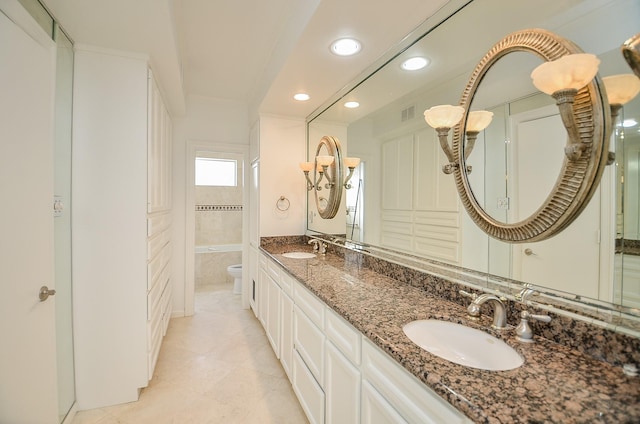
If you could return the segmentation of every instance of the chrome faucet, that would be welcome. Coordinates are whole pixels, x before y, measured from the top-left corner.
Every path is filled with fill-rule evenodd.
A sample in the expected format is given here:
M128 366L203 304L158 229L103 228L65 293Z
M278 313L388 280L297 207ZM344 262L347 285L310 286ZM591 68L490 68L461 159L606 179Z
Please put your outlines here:
M497 295L487 293L476 296L467 308L468 314L473 317L480 317L480 309L483 304L487 302L492 302L494 309L493 327L496 329L503 329L507 328L506 317L506 308L502 300Z
M308 244L313 244L313 251L316 252L319 250L320 241L316 239L310 239L308 242Z

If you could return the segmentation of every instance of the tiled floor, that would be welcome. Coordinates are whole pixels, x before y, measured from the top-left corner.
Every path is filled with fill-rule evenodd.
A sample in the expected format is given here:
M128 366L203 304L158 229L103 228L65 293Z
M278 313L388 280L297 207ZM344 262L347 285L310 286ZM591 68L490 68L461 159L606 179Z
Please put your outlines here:
M291 387L288 379L273 352L262 328L252 311L241 308L240 296L231 294L232 285L200 288L196 294L196 314L191 317L172 319L160 353L154 377L137 402L80 412L76 416L72 424L183 424L308 423Z

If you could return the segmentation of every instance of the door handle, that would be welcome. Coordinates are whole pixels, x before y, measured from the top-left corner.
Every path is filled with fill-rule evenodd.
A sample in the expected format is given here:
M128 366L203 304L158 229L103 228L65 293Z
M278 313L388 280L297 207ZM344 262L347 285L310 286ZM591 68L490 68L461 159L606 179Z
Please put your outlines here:
M524 251L525 255L529 256L534 255L534 253L532 249L528 248L527 247Z
M56 294L56 290L54 289L50 289L46 286L42 286L39 292L39 298L41 302L47 300L49 296L52 296Z

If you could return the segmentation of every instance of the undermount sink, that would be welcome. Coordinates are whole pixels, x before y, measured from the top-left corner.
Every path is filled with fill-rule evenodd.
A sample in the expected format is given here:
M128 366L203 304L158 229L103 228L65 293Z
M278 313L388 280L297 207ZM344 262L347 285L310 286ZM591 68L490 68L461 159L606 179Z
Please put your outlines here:
M288 252L283 254L284 257L298 259L306 259L315 258L316 255L312 253L295 251L296 252Z
M417 345L429 352L442 358L461 365L479 369L495 371L503 371L518 368L523 364L524 360L514 349L499 339L485 332L451 322L438 320L415 320L403 326L404 333Z

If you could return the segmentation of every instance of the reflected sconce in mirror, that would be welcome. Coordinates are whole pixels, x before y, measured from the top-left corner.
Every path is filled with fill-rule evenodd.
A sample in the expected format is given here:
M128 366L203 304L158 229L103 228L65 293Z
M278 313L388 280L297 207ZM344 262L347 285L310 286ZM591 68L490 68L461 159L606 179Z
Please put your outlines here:
M574 119L575 115L573 105L579 90L589 84L597 74L600 61L595 55L584 53L564 55L556 60L544 62L532 71L531 77L536 88L554 98L559 109L561 118L569 137L568 144L565 148L565 153L568 159L572 161L578 160L589 146L580 139L579 128Z
M614 75L602 78L607 95L613 124L615 125L616 120L623 105L627 103L635 97L640 91L640 78L639 78L632 74L622 74L618 75Z
M320 155L316 157L316 162L317 166L316 169L318 174L318 178L315 184L316 191L322 190L322 182L323 178L326 178L327 182L325 185L325 189L331 189L335 184L335 175L332 176L329 170L329 166L334 163L336 157L328 155Z
M459 166L448 141L448 136L450 129L459 123L464 115L464 110L461 106L443 105L439 105L426 110L424 113L425 120L429 126L436 129L441 147L450 163L443 166L443 172L446 174L452 174ZM466 160L472 151L479 133L487 127L491 122L493 117L493 113L488 111L474 111L469 113L465 132L467 137L467 141L464 157ZM467 172L471 172L471 166L466 166Z
M349 169L349 173L345 179L344 184L345 189L349 189L353 187L349 181L353 175L355 169L360 163L360 158L354 157L345 157L344 162L345 166Z
M621 48L623 56L637 77L640 78L640 32L623 43L622 48Z
M466 139L466 143L464 147L464 159L467 160L472 151L479 133L488 127L493 118L493 113L488 111L481 110L479 111L473 111L468 114L467 123L465 129ZM466 168L469 174L471 171L471 166L467 165Z
M331 177L327 172L328 167L333 163L334 158L329 156L318 156L316 159L317 167L316 169L319 176L318 181L314 184L309 177L309 173L314 167L314 162L302 162L298 165L305 175L307 183L307 190L310 191L314 188L321 191L322 187L321 183L324 175L328 181L325 185L325 188L329 189L334 183ZM349 174L345 177L343 185L347 190L353 187L349 181L353 175L355 169L360 163L361 159L356 157L346 157L344 160L344 164L349 170Z
M443 172L446 174L452 174L459 165L448 142L448 136L451 129L460 122L464 114L464 110L461 106L443 105L438 105L424 111L424 118L428 125L436 129L441 147L446 156L449 163L443 166Z

